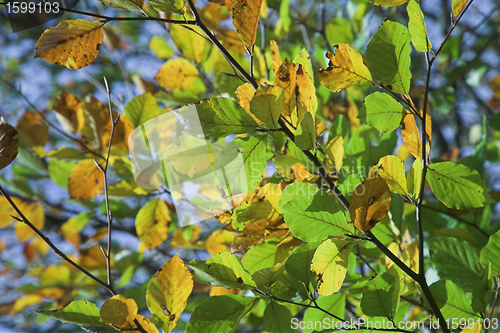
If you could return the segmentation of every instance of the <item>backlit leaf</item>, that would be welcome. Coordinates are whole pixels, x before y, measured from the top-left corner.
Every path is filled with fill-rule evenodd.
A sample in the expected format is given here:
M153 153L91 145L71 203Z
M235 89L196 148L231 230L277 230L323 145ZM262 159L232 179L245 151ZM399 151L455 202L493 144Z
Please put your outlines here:
M142 12L142 9L144 4L144 0L100 0L98 1L107 6L119 9L133 11Z
M469 0L453 0L452 3L452 11L455 18L460 14L465 7Z
M335 171L339 172L343 164L344 150L344 140L342 136L339 135L330 140L325 150L325 165L327 169L331 172Z
M422 178L421 176L422 174L422 161L420 158L416 158L412 165L412 166L409 171L407 177L407 186L408 192L413 199L417 199L419 196Z
M491 235L486 246L481 250L480 255L480 261L483 266L486 266L489 262L491 265L491 271L493 276L500 276L500 256L497 254L500 253L500 231L497 231L495 234Z
M100 192L104 185L103 174L97 167L93 160L87 159L79 162L73 169L70 174L68 184L68 190L71 198L81 200L91 199Z
M388 272L378 275L374 279L369 281L365 286L363 290L363 297L361 301L361 308L364 314L368 316L382 316L393 320L396 314L397 308L399 304L399 283L401 282Z
M271 300L266 307L264 314L264 323L266 332L287 333L289 332L292 333L295 331L290 324L292 321L293 316L289 309L285 306Z
M485 183L477 171L470 168L464 165L451 162L431 163L428 168L427 179L436 198L449 208L460 209L482 207L493 202L489 194Z
M221 229L214 231L211 235L207 237L206 242L207 251L212 255L215 255L224 252L230 251L231 246L234 236L231 232L224 230Z
M40 314L47 317L62 321L64 323L71 323L79 325L84 327L92 325L105 326L109 326L100 318L99 310L94 303L89 302L85 300L80 300L78 301L74 301L65 307L57 310L36 311L36 313Z
M320 244L319 240L314 242L310 242L304 243L297 247L289 256L285 262L285 268L288 274L303 282L307 286L316 286L316 278L315 274L311 270L311 263L313 259L314 254Z
M160 115L161 113L158 103L155 97L150 93L146 93L145 95L138 96L133 99L125 106L124 111L124 115L128 120L133 128L135 128L142 125L146 122ZM179 80L183 80L180 77Z
M236 295L223 295L221 296L214 296L208 298L196 307L191 317L185 330L186 333L194 333L231 332L235 331L241 318L255 306L259 300L259 298Z
M318 278L318 283L317 292L321 295L330 295L339 291L343 283L347 271L348 261L348 257L351 252L353 246L353 242L344 240L334 239L328 239L319 246L314 254L314 255L311 265L311 271L315 273Z
M36 45L35 52L35 57L39 57L44 59L53 64L57 64L62 65L70 69L79 69L87 66L93 62L99 53L103 38L103 34L102 29L103 23L93 22L80 19L75 20L69 20L63 21L55 27L47 29L41 36Z
M231 253L227 252L223 252L210 258L205 261L192 260L187 265L194 270L198 277L206 282L216 286L221 286L229 289L234 288L242 290L251 289L255 289L255 284L252 279L250 273L246 270L244 268L238 257Z
M337 92L345 88L353 86L361 86L371 84L372 80L370 72L366 66L364 65L362 56L355 50L351 48L348 44L340 43L334 55L329 51L325 54L330 60L328 69L321 69L319 72L319 81L326 87L333 92Z
M311 113L307 112L304 116L295 133L295 143L299 149L304 150L310 150L314 148L316 144L316 131L313 117L312 117Z
M150 201L143 206L139 211L135 219L135 224L137 235L143 244L150 250L152 250L161 245L166 239L168 235L168 231L171 220L167 206L164 201L159 198Z
M250 111L270 129L276 129L279 127L277 123L284 103L285 96L282 88L267 84L261 84L250 102Z
M367 65L373 75L384 85L395 92L405 94L409 93L411 74L410 70L411 36L406 27L398 23L390 21L385 21L379 28L370 41L367 48L366 58Z
M191 62L186 59L182 58L174 58L166 61L159 70L155 77L155 79L162 88L166 90L179 88L177 89L185 90L189 88L199 77L199 73L197 68Z
M371 0L369 1L378 6L398 6L408 1L409 0Z
M0 118L0 170L4 168L12 162L16 158L18 151L18 143L17 132L15 128L10 125L6 123L2 116Z
M241 39L247 48L251 48L251 47L255 42L260 15L260 11L262 3L262 0L238 0L232 8L233 24Z
M276 248L275 244L269 243L263 244L257 244L251 247L243 257L241 262L247 271L252 274L261 269L274 266L275 259L276 253Z
M476 320L480 318L472 309L469 301L466 300L464 291L450 280L441 280L434 283L429 287L445 319L449 319L450 323L453 318L467 319L472 318ZM428 306L427 302L424 303Z
M66 132L73 134L79 129L78 113L80 101L75 95L62 91L57 97L54 101L52 108L56 113L56 117L58 121Z
M363 232L371 229L387 215L391 201L391 196L389 188L386 182L381 178L367 178L361 184L356 187L352 196L349 208L349 212L353 220L356 227Z
M408 27L412 37L412 41L415 49L421 52L426 52L431 50L432 48L431 42L429 40L427 34L427 30L425 25L424 16L419 4L420 0L410 0L407 8L409 19Z
M167 43L163 37L156 35L151 38L149 45L150 50L159 58L162 59L167 59L171 57L174 53L174 51L171 46Z
M116 295L105 301L100 310L100 316L104 322L112 325L117 327L121 327L132 322L135 318L137 314L138 308L136 302L132 299L127 298L120 295Z
M282 113L292 124L297 125L299 121L297 115L293 113L296 109L297 102L296 93L297 75L298 65L293 63L286 59L279 67L276 73L275 79L273 82L274 85L281 87L284 91L284 96L285 96L283 108ZM292 119L292 114L294 115L295 119ZM274 66L274 59L273 61L273 68Z
M374 127L381 132L391 132L397 128L398 128L406 111L403 106L387 93L374 92L365 98L365 99L359 114L359 118L366 121L366 123Z
M149 1L149 0L148 1L155 10L165 12L169 12L177 14L182 15L185 13L185 4L184 0L153 0Z
M295 94L297 101L297 122L301 122L303 118L306 113L310 113L312 116L314 118L318 105L314 83L311 77L305 70L303 66L299 64L297 69L296 78L296 83ZM291 118L294 120L294 117Z
M392 155L388 155L380 159L377 165L378 169L377 170L380 177L385 180L391 191L398 194L404 195L408 194L405 173L405 166L399 157Z
M319 296L316 301L319 307L340 318L344 317L345 310L346 296L344 293L338 293L328 296ZM307 308L304 314L304 321L313 323L318 322L324 322L324 320L328 320L329 323L338 323L337 319L316 308ZM309 333L315 331L313 327L307 326L303 331Z
M148 308L157 319L161 326L166 332L170 332L175 326L187 303L187 300L193 288L193 279L191 274L183 262L176 254L157 271L149 283L146 295L146 299Z
M19 143L22 145L31 147L32 146L44 146L49 138L48 126L40 115L36 113L27 111L22 115L17 124L16 128L18 132Z
M201 62L203 58L203 54L205 47L207 43L206 39L200 36L204 36L203 31L199 28L195 26L191 26L190 28L198 33L198 34L185 28L180 25L175 24L170 27L170 35L174 43L178 50L180 50L183 56L184 57L197 63ZM184 0L171 0L174 1L179 1L184 3ZM159 0L162 1L171 1L169 0Z
M422 144L418 127L417 127L414 116L411 114L406 114L401 125L401 133L404 143L412 155L416 158L422 158Z

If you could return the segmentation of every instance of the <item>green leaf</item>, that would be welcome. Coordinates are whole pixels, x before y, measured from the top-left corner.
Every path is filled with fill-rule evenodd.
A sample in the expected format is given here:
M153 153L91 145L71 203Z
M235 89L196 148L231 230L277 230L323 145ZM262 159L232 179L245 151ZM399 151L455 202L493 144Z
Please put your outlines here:
M316 301L319 307L338 317L343 318L345 310L346 295L343 293L338 293L328 296L319 296ZM323 322L326 318L330 324L332 321L337 322L338 320L334 318L322 311L315 308L308 308L304 314L304 322ZM305 333L309 333L315 330L307 327L304 330ZM328 329L325 325L323 328Z
M174 51L168 43L160 36L156 35L151 38L149 45L150 50L159 58L162 59L166 59L171 58L174 53Z
M486 307L488 306L493 286L491 266L489 262L485 264L485 267L481 279L478 283L474 288L472 292L472 308L474 312L485 313Z
M468 242L449 237L436 237L428 240L428 245L430 253L430 259L436 269L439 276L443 279L451 281L464 290L468 292L473 290L476 285L480 280L482 276L483 268L480 263L479 252L473 245Z
M449 208L459 209L483 207L486 205L494 202L489 195L486 185L477 171L470 168L464 165L451 162L441 162L432 164L428 166L428 170L427 179L437 199Z
M294 199L290 201L283 207L285 222L294 236L306 242L321 240L351 232L348 227L345 215L340 209L334 197L326 192L320 191L313 195L307 194L298 196Z
M367 65L370 71L375 77L381 83L391 90L398 93L407 94L409 91L411 75L410 68L410 59L411 47L410 43L411 37L406 27L398 23L390 21L385 21L379 28L370 41L367 47L366 58Z
M296 182L287 186L282 193L278 204L281 209L290 201L300 195L314 195L319 189L315 185L308 183L300 182Z
M153 0L149 1L149 0L148 1L155 10L165 12L171 12L176 14L183 15L185 12L185 7L184 0Z
M344 240L334 239L328 239L319 246L314 254L310 270L316 274L319 280L317 291L320 295L328 296L339 291L343 283L347 271L348 261L348 257L352 250L353 242Z
M231 332L235 331L241 318L255 306L260 298L246 297L238 295L223 295L221 296L213 296L206 299L196 307L185 329L185 333L194 333Z
M275 259L276 253L276 245L271 243L266 243L264 244L259 244L252 246L244 256L241 261L245 269L252 274L261 269L274 266Z
M352 29L350 22L344 18L338 17L333 19L326 23L325 30L326 38L329 45L337 45L341 43L352 44L354 40Z
M395 316L399 302L399 285L400 281L395 278L392 274L387 272L378 275L375 279L368 282L365 286L363 292L363 297L361 301L361 308L364 314L368 316L382 316L393 320Z
M495 233L495 234L491 235L486 246L481 250L480 255L480 261L482 265L486 267L487 263L491 263L491 270L493 276L500 276L500 255L499 257L500 249L500 230Z
M371 84L372 80L370 72L366 66L364 65L362 56L355 50L351 48L348 44L343 43L338 45L338 48L334 54L329 51L325 54L330 60L328 69L320 69L318 76L320 83L333 92L337 92L345 88L353 86L361 86Z
M316 283L315 273L311 272L311 263L313 259L316 250L321 243L317 241L315 242L308 242L301 245L294 250L287 259L285 263L285 268L287 273L301 281L305 283L306 286L308 286L312 283L314 287Z
M370 0L370 2L378 6L388 6L386 7L393 6L398 6L408 1L409 0Z
M303 282L300 281L285 270L278 278L275 284L272 286L271 291L272 295L278 298L283 299L299 302L309 298L307 290Z
M161 113L158 103L155 97L151 93L147 93L136 97L129 102L125 107L124 112L124 116L128 119L130 124L133 129L142 125L146 122L160 115Z
M431 51L432 47L431 43L428 38L426 26L425 27L424 15L421 9L419 4L420 0L410 0L407 8L409 19L408 27L412 37L412 41L415 49L421 52L426 52Z
M405 173L405 165L398 156L392 155L388 155L381 158L377 165L377 169L379 176L385 180L391 191L398 194L404 195L408 194Z
M416 158L411 167L408 173L406 183L407 181L407 186L408 192L413 199L417 199L419 196L422 178L421 176L422 174L422 161L420 158Z
M189 105L184 107L178 112L177 117L178 122L183 126L184 130L191 134L207 140L214 141L231 134L238 134L247 133L254 129L258 126L254 119L236 102L228 98L213 98L200 101L198 104ZM199 118L201 125L200 129L196 118Z
M295 142L297 147L302 150L310 150L314 148L316 143L316 131L313 117L310 112L306 112L303 118L296 131Z
M100 0L98 1L107 6L119 9L133 11L139 12L143 13L142 9L144 4L144 0Z
M70 175L71 171L77 163L69 161L67 162L54 158L50 158L48 164L48 169L49 175L52 181L62 187L67 189L68 185L69 173Z
M472 318L477 319L480 317L474 313L470 305L465 298L465 292L451 281L441 280L434 283L429 287L445 319L449 319L451 320L460 318L467 319ZM429 306L427 301L425 301L426 306Z
M82 299L81 301L74 301L62 309L45 311L34 311L37 313L50 318L56 319L64 323L69 323L76 324L82 326L98 325L99 326L108 326L100 317L99 308L97 308L95 304Z
M293 317L289 309L285 306L278 303L273 300L270 301L266 307L264 314L264 323L266 332L274 332L281 333L294 332L291 326L291 322Z
M259 288L265 288L263 290L271 288L285 270L285 266L278 262L274 267L269 267L261 269L257 271L252 274L252 278L256 283Z
M237 256L228 252L223 252L212 257L205 261L192 260L188 264L202 280L216 286L221 286L229 289L234 288L242 290L254 289L256 286L249 272L245 269Z
M277 124L281 113L285 98L284 92L282 88L278 86L275 86L265 83L259 86L255 94L250 102L250 111L270 129L276 129L280 127Z
M364 102L359 112L359 118L383 133L386 132L391 132L399 127L403 116L406 112L403 106L387 93L374 92L365 98Z

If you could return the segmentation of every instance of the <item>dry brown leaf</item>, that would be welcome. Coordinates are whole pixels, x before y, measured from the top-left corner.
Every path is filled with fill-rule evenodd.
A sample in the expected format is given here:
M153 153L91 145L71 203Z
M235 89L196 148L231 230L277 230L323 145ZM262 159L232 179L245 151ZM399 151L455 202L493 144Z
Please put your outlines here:
M63 21L53 28L47 29L41 36L35 48L35 58L40 57L53 64L57 64L62 65L70 69L79 69L87 66L95 60L99 53L103 38L102 27L104 23L91 22L86 20L79 19L75 20L69 20Z
M6 123L2 116L0 118L0 170L4 168L12 162L16 158L18 151L18 143L17 132L15 128L10 125Z

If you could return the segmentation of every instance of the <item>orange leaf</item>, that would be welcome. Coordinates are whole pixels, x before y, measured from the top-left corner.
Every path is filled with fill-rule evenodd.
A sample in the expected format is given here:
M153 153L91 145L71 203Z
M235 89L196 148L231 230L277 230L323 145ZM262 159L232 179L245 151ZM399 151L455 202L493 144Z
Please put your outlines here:
M421 149L422 145L419 133L419 130L417 126L413 115L407 113L401 124L401 128L402 138L405 144L412 155L416 158L422 157L422 151Z

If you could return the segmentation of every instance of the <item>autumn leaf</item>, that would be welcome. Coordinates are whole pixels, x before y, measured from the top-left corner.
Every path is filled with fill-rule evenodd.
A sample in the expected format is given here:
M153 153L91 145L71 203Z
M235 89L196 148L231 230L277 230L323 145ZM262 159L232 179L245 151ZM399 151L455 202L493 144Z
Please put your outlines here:
M138 308L136 302L132 299L120 295L116 295L105 301L100 310L100 316L103 321L114 326L119 328L124 326L132 322L135 318L137 314Z
M260 14L260 9L262 4L262 0L238 0L232 8L233 24L241 39L246 47L250 49L255 42L257 31Z
M166 332L170 332L175 326L187 303L187 300L193 288L193 279L191 274L180 258L176 254L157 271L149 283L147 288L146 299L148 308L151 312L158 320L162 327Z
M469 1L470 0L453 0L452 3L452 11L455 18L459 16L459 15L465 7Z
M412 155L416 158L422 158L422 143L420 137L419 130L416 123L414 116L411 114L406 114L401 124L401 133L403 141L406 146Z
M266 126L271 129L277 129L279 126L278 121L283 105L285 96L284 96L282 88L264 83L258 87L257 91L253 94L249 103L249 108L252 114L256 116Z
M53 104L52 109L55 111L57 119L65 131L70 133L75 134L79 128L78 113L79 108L80 104L80 100L74 95L63 91L58 95Z
M159 197L150 201L139 210L135 219L135 225L138 236L142 243L146 245L149 250L152 250L161 245L166 239L168 235L168 231L171 220L167 206Z
M334 54L329 51L325 54L330 60L328 69L320 69L318 76L321 83L330 90L334 92L338 92L342 89L353 86L361 86L371 84L372 80L370 72L366 66L364 65L362 56L355 50L351 48L348 44L343 43L336 45L337 49Z
M177 14L182 15L185 13L185 4L184 0L148 0L148 1L155 10L165 12L169 12Z
M144 0L100 0L98 1L107 6L119 9L133 11L142 12L142 9L144 4Z
M218 254L222 252L226 252L231 250L231 244L234 238L234 236L231 232L221 229L214 231L211 235L207 237L206 242L207 251L212 255Z
M39 114L27 111L22 115L17 124L16 128L18 132L19 144L30 147L33 146L44 146L49 138L48 126L43 119Z
M184 57L197 63L202 62L204 50L207 43L206 39L203 37L204 35L203 31L199 28L195 26L190 27L190 31L180 25L172 25L170 29L170 35L174 43L181 52Z
M94 161L89 159L81 161L74 167L69 176L68 186L68 190L71 198L81 200L91 199L100 192L104 184L102 172L97 167Z
M171 59L165 62L160 69L156 75L155 79L162 88L166 90L179 88L180 89L185 90L189 88L199 76L198 69L191 62L186 59L182 58L177 58L175 59Z
M45 224L45 212L43 207L40 203L32 202L32 203L23 201L17 198L13 198L15 202L19 209L25 216L38 230L42 230ZM24 242L33 236L36 236L32 229L23 223L19 222L14 225L14 227L17 237L20 242ZM13 210L8 214L11 215L16 216L17 214ZM10 216L6 219L10 221Z
M314 148L316 144L316 130L313 117L312 117L311 113L305 113L303 118L296 131L295 135L295 143L299 149L304 150L310 150Z
M398 156L390 155L380 158L380 159L377 165L377 170L380 177L385 180L391 191L398 194L404 195L408 194L405 175L405 166Z
M391 201L391 196L389 188L385 181L381 178L367 178L361 184L356 187L352 196L349 208L349 212L353 220L356 227L363 232L368 231L371 229L387 215Z
M10 125L6 123L2 116L0 118L0 170L4 168L12 162L16 158L18 151L18 143L17 132L15 128Z
M75 20L68 20L60 22L56 27L47 29L42 35L36 45L35 52L35 58L39 57L44 59L53 64L57 64L65 66L70 69L79 69L87 66L93 62L99 53L103 38L103 34L102 29L103 23L96 23L80 19Z
M398 6L407 2L409 0L371 0L369 1L378 6L387 6L385 7L394 6Z
M325 166L329 172L338 172L342 166L343 162L344 150L344 140L342 136L338 135L331 140L328 144L325 150Z

